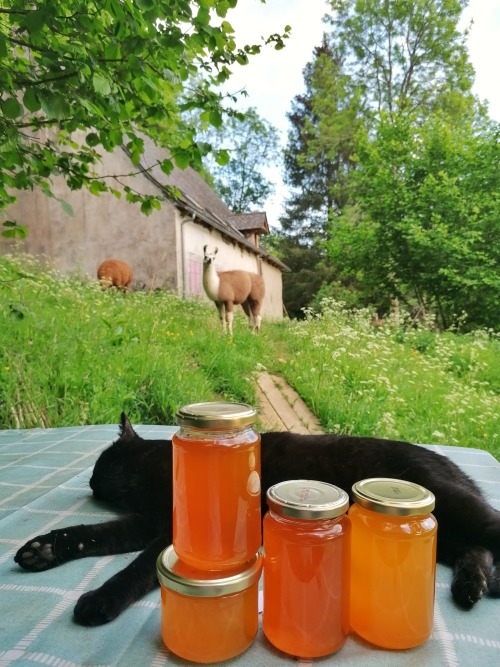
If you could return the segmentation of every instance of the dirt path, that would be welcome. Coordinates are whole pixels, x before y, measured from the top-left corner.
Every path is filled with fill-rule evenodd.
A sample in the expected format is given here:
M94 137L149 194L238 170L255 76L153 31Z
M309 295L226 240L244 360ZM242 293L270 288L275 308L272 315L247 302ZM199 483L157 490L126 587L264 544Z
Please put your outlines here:
M305 434L323 433L322 429L319 421L292 387L281 377L263 372L256 377L256 385L259 414L259 420L265 430L274 431L288 431Z

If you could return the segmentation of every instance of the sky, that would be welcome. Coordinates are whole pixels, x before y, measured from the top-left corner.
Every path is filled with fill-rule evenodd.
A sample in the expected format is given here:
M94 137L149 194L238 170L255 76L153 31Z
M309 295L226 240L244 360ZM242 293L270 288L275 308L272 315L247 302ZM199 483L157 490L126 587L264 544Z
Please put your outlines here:
M239 104L243 109L253 105L261 116L273 124L280 132L285 146L288 127L286 115L291 108L292 99L304 91L303 70L306 64L311 61L314 47L320 45L325 26L321 20L329 7L324 0L267 0L265 5L259 0L240 0L235 9L230 11L226 18L234 28L238 45L254 43L261 43L261 37L277 32L282 33L287 24L292 27L291 37L286 41L286 48L278 52L267 46L259 56L251 57L249 65L234 68L228 89L235 92L243 87L249 93ZM470 18L474 20L468 40L469 53L476 75L473 91L482 101L488 101L490 116L500 122L500 0L469 0L469 5L463 16L463 27L469 24ZM264 204L269 224L278 228L278 219L282 211L282 202L287 194L279 169L269 169L265 175L276 183L276 194Z

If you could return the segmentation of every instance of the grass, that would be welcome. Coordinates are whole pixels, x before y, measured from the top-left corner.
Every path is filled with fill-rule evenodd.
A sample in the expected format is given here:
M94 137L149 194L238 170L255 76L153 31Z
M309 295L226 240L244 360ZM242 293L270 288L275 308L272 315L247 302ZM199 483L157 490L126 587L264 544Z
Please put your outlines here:
M243 314L235 318L235 340L223 337L214 305L198 301L185 302L169 292L119 294L113 291L103 292L96 283L67 278L41 266L31 257L0 257L0 418L2 428L57 427L71 425L117 423L123 409L134 423L175 424L175 411L185 403L219 399L256 403L254 375L261 368L284 376L314 411L327 431L481 448L500 458L500 335L489 330L467 335L434 332L430 327L411 328L405 318L374 330L367 311L350 311L340 302L324 301L321 314L309 313L304 321L265 322L258 337L249 332Z

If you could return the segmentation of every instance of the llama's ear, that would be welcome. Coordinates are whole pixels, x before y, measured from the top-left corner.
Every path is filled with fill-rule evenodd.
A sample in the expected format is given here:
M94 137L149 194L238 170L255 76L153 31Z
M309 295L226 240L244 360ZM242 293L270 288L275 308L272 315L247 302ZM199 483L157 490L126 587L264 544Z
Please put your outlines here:
M121 413L120 434L120 438L124 440L129 440L137 436L137 435L132 426L129 420L124 412Z

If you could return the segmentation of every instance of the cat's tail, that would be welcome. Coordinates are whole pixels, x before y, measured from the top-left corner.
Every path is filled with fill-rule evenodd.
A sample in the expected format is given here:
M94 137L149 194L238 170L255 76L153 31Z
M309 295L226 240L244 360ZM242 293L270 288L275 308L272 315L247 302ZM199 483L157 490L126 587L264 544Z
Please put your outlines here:
M487 574L487 584L488 594L496 597L500 596L500 512L489 507L492 515L487 519L483 534L480 538L480 544L490 551L491 555L491 564Z
M495 567L492 569L491 574L488 580L488 588L489 594L496 597L500 597L500 563L497 563Z
M483 525L483 534L480 539L481 544L492 552L495 563L500 563L500 512L487 506L490 512Z

